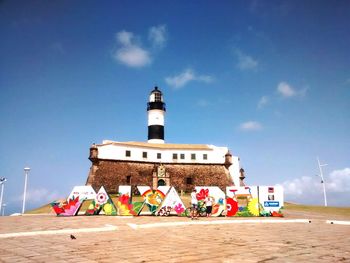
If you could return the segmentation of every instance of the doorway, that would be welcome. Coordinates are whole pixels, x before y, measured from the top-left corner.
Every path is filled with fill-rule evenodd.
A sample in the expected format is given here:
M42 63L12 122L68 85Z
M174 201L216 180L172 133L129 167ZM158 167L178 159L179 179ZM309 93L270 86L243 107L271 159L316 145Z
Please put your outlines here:
M164 180L163 179L159 179L158 182L158 186L165 186L166 184Z

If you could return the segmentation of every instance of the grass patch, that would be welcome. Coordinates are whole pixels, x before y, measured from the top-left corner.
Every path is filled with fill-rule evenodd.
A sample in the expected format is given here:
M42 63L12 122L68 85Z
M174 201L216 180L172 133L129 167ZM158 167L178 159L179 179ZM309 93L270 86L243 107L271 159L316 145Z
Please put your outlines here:
M38 208L31 210L25 212L25 214L52 214L50 213L55 214L53 210L52 209L50 204L45 204L47 205L44 205Z
M295 211L310 212L322 214L337 215L350 216L350 207L334 207L330 206L326 207L322 206L306 205L300 204L295 204L286 202L285 201L284 206L285 211Z

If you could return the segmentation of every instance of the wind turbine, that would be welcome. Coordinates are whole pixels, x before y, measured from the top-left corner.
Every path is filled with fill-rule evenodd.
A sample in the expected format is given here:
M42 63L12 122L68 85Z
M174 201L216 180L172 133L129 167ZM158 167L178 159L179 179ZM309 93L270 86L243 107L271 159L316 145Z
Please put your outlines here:
M321 184L323 185L324 201L324 206L327 207L327 198L326 194L325 181L323 175L322 167L325 166L329 165L327 164L321 164L318 157L317 158L318 164L320 172L320 174L315 176L319 176L321 179Z

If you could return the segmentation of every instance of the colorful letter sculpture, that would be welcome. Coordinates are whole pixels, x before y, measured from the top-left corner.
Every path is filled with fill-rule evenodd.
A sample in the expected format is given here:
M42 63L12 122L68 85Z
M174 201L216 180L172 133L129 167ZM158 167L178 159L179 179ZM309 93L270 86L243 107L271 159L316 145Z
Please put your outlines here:
M64 203L58 202L53 202L50 204L55 212L58 216L75 216L78 212L80 208L81 204L81 201L79 200L79 196L76 197L72 196L72 198L67 201L62 202Z
M95 198L90 204L88 208L85 213L85 215L96 215L100 214L101 210L102 210L105 215L117 215L117 211L110 197L103 186L102 185L100 189L98 192L95 197Z
M140 209L138 214L149 214L149 212L154 215L156 213L157 209L161 204L165 196L165 194L161 191L157 189L158 190L152 190L150 187L146 186L138 186L138 189L141 195L144 199L141 209ZM145 211L146 206L150 212ZM163 189L165 190L169 189L169 187L166 188Z
M119 196L116 204L117 210L117 215L126 216L130 216L137 215L134 211L133 205L131 202L131 186L119 186Z
M227 216L260 216L260 205L258 201L257 190L257 186L247 187L249 186L241 187L226 187L227 203L228 204L227 211Z
M186 207L174 187L166 186L159 186L156 190L152 190L150 186L136 186L141 195L132 202L132 195L131 186L119 186L117 199L115 204L102 185L97 194L91 186L78 186L74 187L67 200L62 202L52 202L51 205L55 213L59 216L73 216L77 215L82 205L83 201L91 200L87 209L78 214L93 215L97 215L101 214L113 216L115 215L124 216L151 215L166 215L175 214L179 216L185 216ZM281 212L284 203L282 186L258 186L226 187L226 195L218 186L196 186L198 203L200 207L205 206L205 201L208 196L213 200L212 209L212 216L220 216L224 215L229 217L234 216L275 216L280 217L284 215Z
M264 214L261 213L261 215L266 216L282 217L283 215L280 211L283 207L284 200L283 195L283 187L281 186L258 186L259 192L259 202L261 205L263 209Z
M67 201L61 202L53 202L50 204L53 209L58 216L73 216L77 215L81 206L83 201L87 199L94 199L96 195L96 193L92 187L90 186L75 186L67 199Z
M225 211L226 207L226 203L225 194L219 187L215 186L210 186L206 187L196 187L197 193L197 198L199 202L199 205L201 205L201 202L204 202L206 197L210 196L214 201L213 203L212 210L212 216L216 216L215 217L219 216Z
M250 186L236 187L227 187L226 190L227 216L283 216L279 212L283 205L283 188L280 186L269 187L265 186Z
M238 202L232 198L230 197L229 196L226 200L226 205L227 209L226 216L231 217L235 215L236 215L237 212L239 208L238 207Z
M157 215L168 215L167 213L171 214L171 211L175 211L177 215L182 215L185 211L186 207L185 207L176 190L173 186L167 192L164 199L160 205L158 207L157 211Z

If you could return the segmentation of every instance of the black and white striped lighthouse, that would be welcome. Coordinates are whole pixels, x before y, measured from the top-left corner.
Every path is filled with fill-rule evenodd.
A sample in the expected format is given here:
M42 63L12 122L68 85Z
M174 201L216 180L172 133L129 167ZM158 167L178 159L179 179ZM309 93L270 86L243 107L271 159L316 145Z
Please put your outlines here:
M149 98L149 102L147 103L148 119L148 143L164 143L164 120L166 108L165 109L165 104L163 100L163 96L161 91L156 86L153 91L150 94Z

